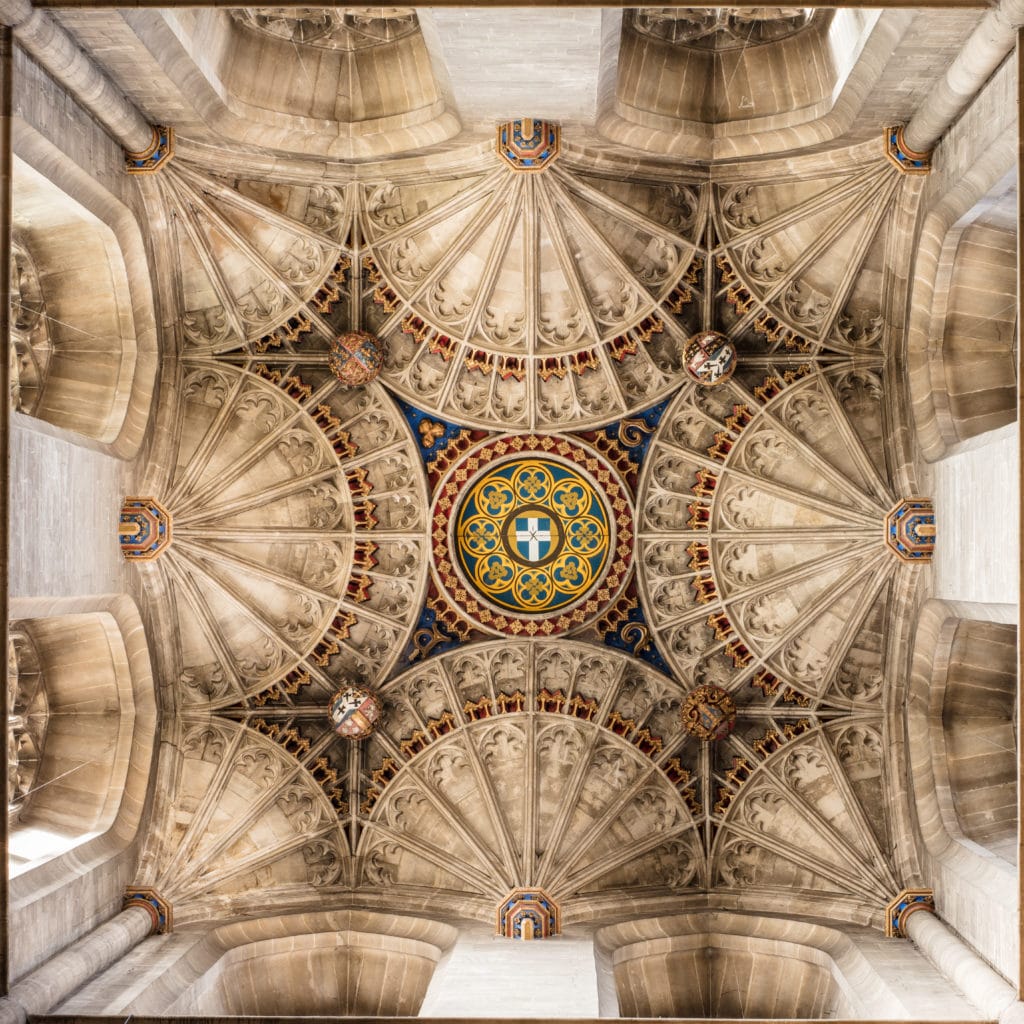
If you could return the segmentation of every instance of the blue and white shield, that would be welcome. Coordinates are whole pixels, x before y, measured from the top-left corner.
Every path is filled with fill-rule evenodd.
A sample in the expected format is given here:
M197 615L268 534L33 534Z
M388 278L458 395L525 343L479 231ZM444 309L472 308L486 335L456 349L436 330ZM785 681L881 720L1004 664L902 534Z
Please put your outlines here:
M549 517L537 516L517 517L515 524L515 537L517 551L524 560L535 563L544 559L550 553L552 536L551 523Z

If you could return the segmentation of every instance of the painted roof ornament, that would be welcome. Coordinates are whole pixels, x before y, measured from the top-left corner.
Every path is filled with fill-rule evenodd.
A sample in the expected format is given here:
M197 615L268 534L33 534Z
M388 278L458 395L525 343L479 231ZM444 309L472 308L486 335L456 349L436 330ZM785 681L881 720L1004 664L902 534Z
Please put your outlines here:
M497 908L497 934L504 937L529 941L536 939L548 938L560 933L560 907L541 889L515 889Z
M886 516L885 535L887 545L900 559L909 562L931 561L934 553L936 529L934 505L928 498L907 498L896 505Z
M737 364L737 356L735 346L724 334L713 330L707 330L694 335L686 345L684 352L684 363L686 371L692 379L702 386L711 387L724 383L732 377Z
M329 717L336 733L346 739L361 740L372 734L382 716L382 705L380 699L369 689L352 684L341 689L332 696L328 709Z
M523 118L504 123L497 128L497 152L513 170L521 172L534 172L543 170L557 157L560 149L560 127L557 123L529 118Z
M903 125L898 125L886 129L884 138L885 142L885 151L889 160L903 172L909 174L928 174L931 169L931 151L922 152L913 150L906 144Z
M175 134L172 126L152 125L152 141L146 149L137 152L125 150L125 171L130 174L153 174L164 168L175 156Z
M170 545L172 537L172 525L170 513L152 497L129 497L124 499L118 522L118 538L123 557L129 561L142 561L155 559Z
M343 385L350 387L362 386L371 383L379 374L383 364L383 348L379 339L372 333L360 330L343 333L330 341L328 362L331 371Z
M723 688L713 685L702 685L691 691L684 700L681 710L683 725L690 734L706 742L721 740L729 736L735 728L736 720L736 706L731 696Z
M486 630L513 635L564 632L600 614L616 599L628 580L632 559L632 515L627 487L611 464L595 451L567 439L533 435L508 435L482 443L463 455L458 450L437 491L434 512L434 567L443 593L474 622Z

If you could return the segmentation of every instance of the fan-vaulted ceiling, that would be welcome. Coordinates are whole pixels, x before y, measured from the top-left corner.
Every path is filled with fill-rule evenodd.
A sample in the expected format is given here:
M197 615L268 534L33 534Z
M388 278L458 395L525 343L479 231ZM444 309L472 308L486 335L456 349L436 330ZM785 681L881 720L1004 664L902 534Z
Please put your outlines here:
M181 316L177 392L161 411L171 439L144 479L172 515L175 539L162 558L138 570L153 578L176 764L161 802L174 827L158 827L143 877L174 900L179 923L225 902L239 913L269 896L301 906L346 893L397 907L443 891L454 913L488 916L507 890L534 883L561 902L567 919L596 916L614 894L656 901L709 890L840 905L866 923L900 886L889 809L882 700L888 626L917 573L885 545L883 519L905 490L905 454L893 448L885 359L904 305L898 259L920 180L900 174L875 142L820 156L702 170L594 160L566 134L560 158L541 173L519 174L485 151L442 178L413 160L326 177L316 184L228 177L178 157L146 192L167 225L158 254ZM525 432L567 437L621 474L630 567L620 597L559 640L488 641L490 618L467 618L438 562L437 495L457 504L469 470L453 468L479 445ZM354 328L374 330L387 351L379 383L345 389L327 369L328 340ZM334 736L326 711L331 692L350 679L380 691L386 707L382 727L359 745ZM712 744L688 735L679 713L686 693L701 683L724 687L739 709L734 735ZM701 329L721 330L737 345L739 367L728 383L704 389L686 376L682 350Z
M424 915L489 923L508 892L536 885L556 901L568 928L711 906L874 925L915 869L890 681L908 655L908 627L929 583L925 567L900 559L886 540L886 515L921 488L903 363L911 268L928 178L904 174L885 153L878 111L905 119L914 108L906 96L849 109L873 56L887 82L925 24L899 12L816 12L785 8L760 13L650 10L619 14L594 123L562 125L559 154L541 170L516 171L489 135L459 130L427 12L335 9L60 14L105 67L158 123L178 121L175 158L137 184L162 326L161 390L132 486L167 509L174 537L157 559L132 565L164 710L154 800L135 880L172 902L178 927L291 912ZM778 84L748 113L743 90L710 89L691 109L669 109L657 59L676 74L751 75L783 52L821 55L822 81ZM26 409L51 353L31 317L56 312L37 238L25 231L17 251ZM345 387L329 368L332 340L351 330L375 333L384 353L381 375L367 386ZM385 712L375 733L357 744L336 735L329 716L332 694L351 682L376 692ZM698 687L722 688L735 708L735 730L709 742L686 728L687 697ZM704 331L721 332L736 349L735 370L711 388L687 372L687 345ZM588 562L569 542L585 512L608 555ZM391 949L398 933L352 923L353 947ZM826 980L806 966L807 1006L831 1006ZM959 14L931 42L952 53L970 22ZM727 997L709 989L691 1008L717 1013ZM1000 224L984 222L964 242L973 253ZM486 518L509 558L490 563ZM963 261L956 301L981 272ZM443 940L427 936L420 954L433 964ZM503 505L495 493L530 483Z

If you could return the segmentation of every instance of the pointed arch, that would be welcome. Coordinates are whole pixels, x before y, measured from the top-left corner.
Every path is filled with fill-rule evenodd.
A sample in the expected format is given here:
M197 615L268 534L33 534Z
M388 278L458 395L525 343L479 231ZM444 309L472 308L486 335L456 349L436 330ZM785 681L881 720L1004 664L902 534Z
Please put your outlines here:
M139 612L130 598L19 599L12 602L12 633L31 645L47 703L39 762L10 836L12 926L20 938L12 953L12 977L18 977L113 913L120 906L120 886L112 890L96 883L100 877L128 883L138 854L138 830L146 805L156 737L155 695L149 652Z
M963 605L929 599L922 607L917 621L906 701L908 750L923 868L927 882L934 888L940 914L1009 979L1016 976L1018 940L1015 902L1004 897L1016 884L1016 866L1006 857L1016 844L1016 740L1013 710L1016 688L1016 626L1001 621L999 606ZM971 768L975 758L981 771Z
M157 372L158 348L151 280L138 222L124 203L25 124L18 122L15 133L14 221L17 279L11 283L15 306L13 341L19 369L17 391L12 387L11 406L89 439L119 458L132 458L138 453L149 419Z
M699 910L688 913L626 922L599 928L594 939L600 962L614 974L620 1015L646 1017L759 1018L940 1019L958 1012L970 1020L977 1011L908 943L882 946L870 931L821 919L720 910ZM896 969L930 979L925 992L890 981Z
M209 928L205 924L169 938L167 954L155 971L151 963L143 991L128 982L145 953L138 949L97 977L62 1005L62 1012L86 1014L294 1016L416 1016L436 964L453 943L457 931L451 925L419 916L376 912L359 908L294 914L264 914L245 921Z

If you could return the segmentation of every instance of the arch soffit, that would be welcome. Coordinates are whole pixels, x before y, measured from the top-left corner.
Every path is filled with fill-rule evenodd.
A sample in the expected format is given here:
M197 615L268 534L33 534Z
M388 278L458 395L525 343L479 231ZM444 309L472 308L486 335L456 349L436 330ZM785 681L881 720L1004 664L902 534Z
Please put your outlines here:
M134 842L145 810L156 744L156 698L149 651L141 618L133 600L125 595L103 598L46 599L40 598L18 599L11 603L11 615L33 634L33 623L41 624L49 642L60 644L62 624L72 625L86 617L98 627L102 649L97 653L109 659L111 672L104 699L107 707L100 717L117 719L117 742L112 754L110 785L91 833L37 862L30 862L11 882L12 906L28 908L41 892L45 898L54 882L95 869ZM51 710L77 706L75 664L68 664L67 686L61 685Z
M32 254L34 235L47 241L47 248L60 253L62 244L56 239L70 223L90 234L95 250L92 272L110 272L97 292L114 289L117 307L101 337L120 342L120 364L110 393L106 418L90 435L110 453L125 460L137 456L147 427L157 377L158 357L155 310L149 264L137 216L123 195L116 195L23 120L15 119L12 132L15 157L14 185L16 196L15 232L20 231L18 220L30 204L33 208L31 227L27 224L22 232ZM70 299L69 340L80 344L86 336L76 330L75 303L80 304L82 317L92 315L79 298L90 293L77 282L75 296L59 293L64 300ZM59 260L51 267L49 259L38 266L42 274L59 268Z
M214 140L226 137L242 145L338 160L362 160L384 158L422 147L446 143L458 134L461 126L456 112L450 107L444 92L444 75L438 75L439 61L429 38L418 32L394 42L382 41L385 47L397 48L414 72L410 77L421 90L404 97L393 95L393 109L366 110L352 121L345 121L333 110L312 110L313 95L303 97L302 109L274 109L264 97L250 95L254 84L232 67L236 51L258 50L260 33L235 21L226 11L211 9L199 12L199 18L186 18L176 11L134 12L127 21L165 73L177 84L186 103L192 107L205 124L194 134ZM322 62L315 48L271 37L262 39L263 47L286 46L290 58L300 48L308 65ZM329 63L351 55L325 53ZM338 79L346 89L351 85L347 72Z
M920 610L914 637L906 716L909 745L909 761L921 840L929 854L941 862L950 860L961 862L967 877L984 890L997 892L1015 872L1012 866L968 838L960 830L950 790L942 723L949 655L958 625L964 621L963 613L968 609L975 614L984 614L986 606L970 605L965 607L932 598Z
M152 979L145 992L118 1010L127 1008L136 1013L165 1014L175 1001L185 995L222 964L243 963L246 959L293 950L372 948L404 952L436 962L454 943L457 932L454 927L436 920L416 916L365 910L342 909L255 917L202 931L176 935L177 955L160 974ZM198 928L207 927L207 919L194 922Z
M747 952L756 955L799 960L826 969L846 999L865 1017L881 1017L891 1013L892 999L888 981L858 946L858 929L835 927L834 918L800 919L769 914L753 909L749 911L699 910L693 912L625 922L600 928L595 934L595 946L600 957L606 958L611 967L648 957L661 958L674 952L701 949Z
M915 251L909 299L909 314L906 338L907 368L912 414L923 459L933 462L957 451L957 433L949 415L941 356L949 285L959 242L964 232L1014 180L1017 154L1011 130L1002 131L993 139L958 139L958 131L971 132L972 124L956 125L939 148L948 152L949 173L934 178L923 197L922 224ZM1008 69L1004 67L995 75L988 88L1000 87ZM989 124L986 129L1005 127ZM963 120L971 121L970 110Z
M676 111L678 101L663 113L638 107L623 99L617 78L622 35L607 36L601 66L606 69L600 85L597 130L609 140L651 153L702 161L716 161L795 149L838 137L851 126L860 108L912 19L905 11L863 12L840 10L831 19L819 18L795 36L753 49L774 55L780 51L806 49L809 42L819 51L815 60L820 78L818 91L786 103L786 97L778 97L775 112L754 118L739 104L727 121L704 124L700 119L682 119ZM697 51L696 56L705 60L711 55Z

